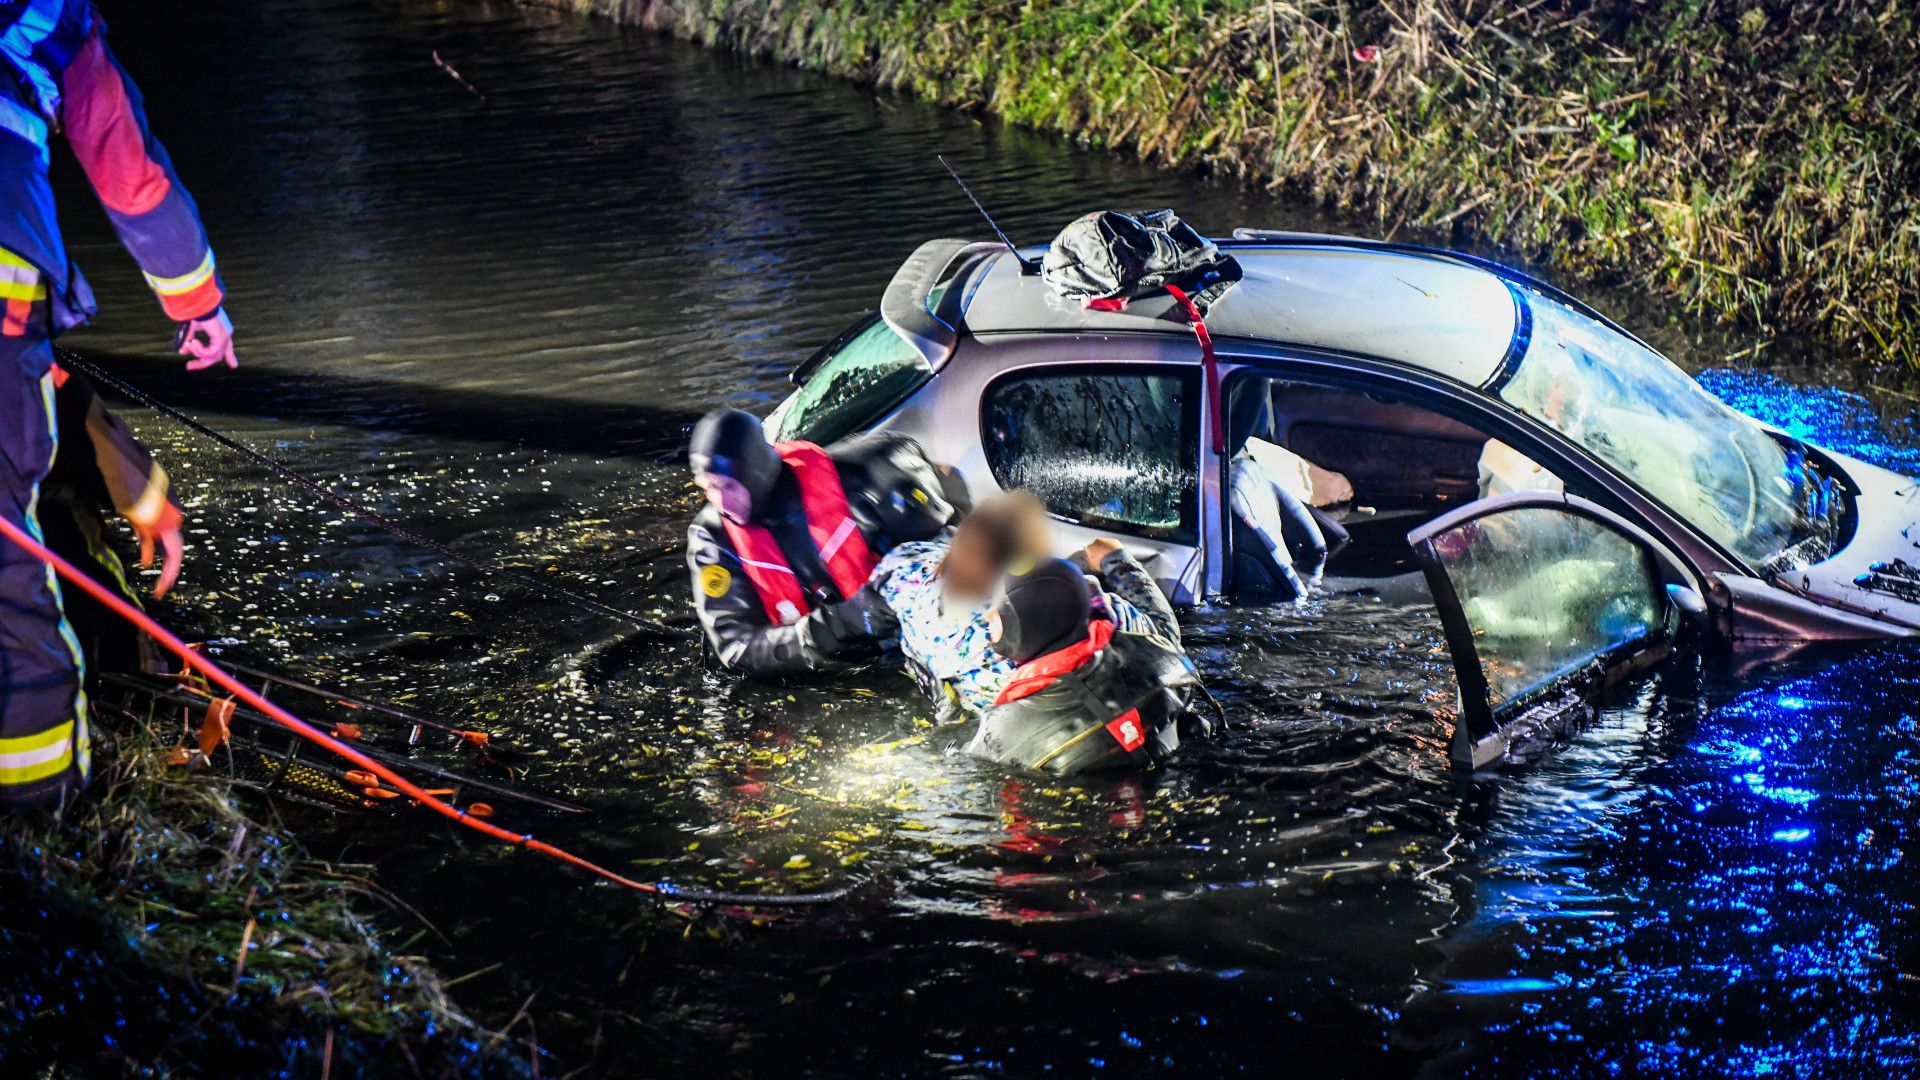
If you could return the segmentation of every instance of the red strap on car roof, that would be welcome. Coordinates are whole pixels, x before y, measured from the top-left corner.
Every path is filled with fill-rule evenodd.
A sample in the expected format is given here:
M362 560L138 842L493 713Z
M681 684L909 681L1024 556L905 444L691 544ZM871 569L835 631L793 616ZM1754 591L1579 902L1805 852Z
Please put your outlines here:
M1198 306L1184 290L1168 283L1164 288L1185 310L1201 350L1209 416L1209 429L1212 448L1216 455L1224 455L1226 448L1217 359L1209 331Z

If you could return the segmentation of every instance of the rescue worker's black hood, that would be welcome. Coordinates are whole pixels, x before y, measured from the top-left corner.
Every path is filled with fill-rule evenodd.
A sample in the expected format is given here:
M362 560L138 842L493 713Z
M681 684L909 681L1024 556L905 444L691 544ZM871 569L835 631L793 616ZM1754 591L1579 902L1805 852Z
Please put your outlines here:
M1060 559L1047 559L1022 572L1009 572L996 606L1003 630L993 646L1017 664L1025 664L1039 657L1068 647L1088 637L1088 623L1092 615L1092 594L1084 574L1072 564Z
M748 493L753 508L748 520L756 519L767 510L776 486L784 471L784 465L775 449L767 442L762 422L750 413L732 408L715 411L702 418L693 431L689 452L689 462L695 473L725 476L741 484Z

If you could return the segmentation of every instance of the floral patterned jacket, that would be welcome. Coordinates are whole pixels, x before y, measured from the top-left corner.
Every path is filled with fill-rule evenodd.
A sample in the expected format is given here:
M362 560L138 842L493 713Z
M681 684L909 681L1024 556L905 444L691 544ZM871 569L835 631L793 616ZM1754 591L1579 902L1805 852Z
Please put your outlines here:
M942 587L939 571L950 541L946 538L898 545L882 558L870 580L898 617L900 647L907 660L908 669L936 706L938 720L946 722L977 716L991 706L1014 669L1013 663L992 648L987 622L988 602L965 607L950 605ZM1171 608L1148 573L1125 552L1117 552L1105 559L1099 571L1107 591L1098 599L1121 632L1152 634L1178 647L1179 629ZM1083 571L1089 568L1078 553L1073 560Z

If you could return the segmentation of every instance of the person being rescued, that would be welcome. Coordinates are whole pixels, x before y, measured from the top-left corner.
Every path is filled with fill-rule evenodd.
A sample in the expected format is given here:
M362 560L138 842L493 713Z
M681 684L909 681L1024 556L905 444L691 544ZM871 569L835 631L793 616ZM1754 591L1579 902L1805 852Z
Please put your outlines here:
M895 615L869 580L881 556L898 544L935 537L971 507L965 484L957 474L934 465L912 438L887 432L853 437L825 449L801 440L769 445L760 419L738 409L722 409L702 418L691 438L690 465L707 502L689 528L687 557L697 611L707 637L724 668L749 675L773 678L836 669L877 655L895 636Z
M1051 527L1042 503L1028 492L1016 489L986 498L947 536L898 546L882 559L871 580L898 620L899 643L909 672L934 704L938 724L974 719L990 707L1015 665L993 647L988 623L996 583L1010 567L1051 557ZM1146 613L1165 603L1150 575L1112 541L1102 541L1072 556L1083 572L1103 575L1102 601L1116 623L1131 627L1145 623Z
M1048 559L1008 574L988 618L993 646L1016 666L982 717L967 752L990 760L1055 775L1145 767L1167 759L1180 745L1182 737L1210 734L1211 724L1191 708L1203 690L1181 644L1178 624L1169 603L1154 589L1157 602L1137 621L1124 624L1110 617L1083 568L1064 560ZM1146 572L1111 539L1091 543L1085 554L1110 577Z
M1263 381L1252 381L1235 393L1228 427L1240 444L1229 465L1228 503L1233 516L1233 598L1245 602L1304 600L1319 583L1328 562L1350 542L1345 528L1322 507L1352 500L1353 488L1344 476L1318 467L1276 442L1270 387Z

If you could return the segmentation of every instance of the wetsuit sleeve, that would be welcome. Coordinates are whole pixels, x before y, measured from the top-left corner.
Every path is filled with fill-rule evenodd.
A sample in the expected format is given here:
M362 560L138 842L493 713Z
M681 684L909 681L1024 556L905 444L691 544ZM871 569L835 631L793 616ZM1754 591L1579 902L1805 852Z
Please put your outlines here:
M149 131L140 94L106 45L104 22L95 17L92 33L61 75L61 127L124 247L143 271L167 315L178 322L209 315L223 304L224 292L196 206L176 175L164 150Z
M886 433L885 437L896 440L918 458L928 472L938 478L942 496L954 509L953 516L944 524L955 525L972 510L973 502L968 484L958 471L934 461L913 437L894 433Z
M1123 633L1141 634L1159 638L1176 649L1180 648L1181 632L1173 608L1148 571L1125 550L1109 553L1103 560L1099 570L1108 590L1132 608L1132 612L1116 611L1116 628Z
M700 622L723 667L743 674L773 677L842 668L830 653L839 647L831 609L816 609L793 625L777 626L770 622L752 583L742 571L729 542L697 518L688 531L688 560L695 602Z
M118 417L108 411L85 378L63 370L57 376L57 396L64 423L78 418L93 453L94 462L111 507L139 529L156 529L162 525L170 505L168 474Z

